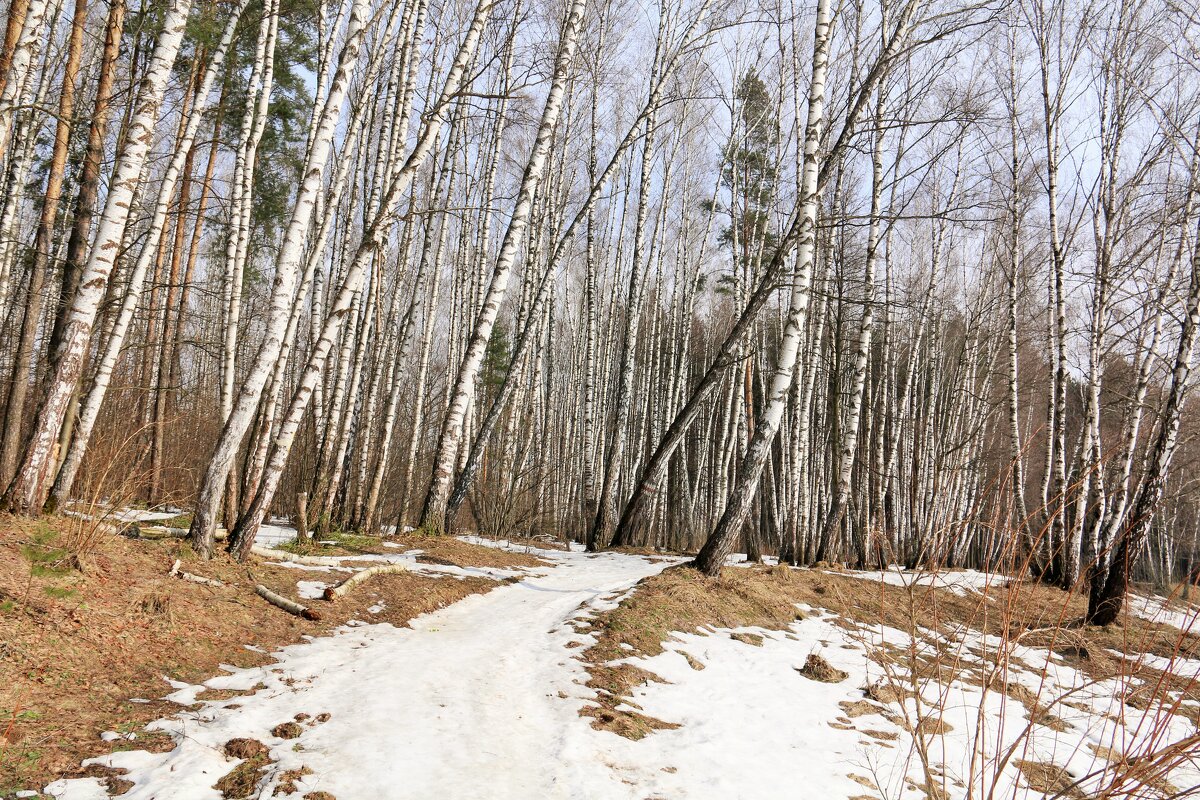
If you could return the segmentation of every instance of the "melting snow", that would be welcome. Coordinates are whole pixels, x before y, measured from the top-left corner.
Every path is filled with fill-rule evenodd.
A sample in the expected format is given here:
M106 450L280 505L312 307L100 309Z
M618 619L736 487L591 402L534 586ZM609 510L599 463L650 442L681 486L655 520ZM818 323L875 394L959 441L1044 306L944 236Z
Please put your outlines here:
M189 705L205 687L259 691L228 701L210 701L149 726L172 734L179 746L169 753L118 752L88 762L128 770L129 799L216 800L215 781L236 766L220 749L232 737L258 738L270 748L274 765L258 796L269 797L283 771L308 767L299 792L326 791L340 798L579 798L586 800L837 798L876 794L908 800L926 796L917 786L932 774L949 800L970 796L1035 797L1013 764L1019 758L1057 764L1081 778L1105 767L1097 750L1159 747L1192 734L1194 726L1179 715L1155 723L1156 708L1138 711L1120 701L1137 680L1119 677L1095 683L1045 650L1009 644L965 628L944 636L923 629L914 643L905 632L876 625L848 630L831 615L802 606L811 616L781 631L748 628L673 635L660 656L623 658L667 680L639 687L630 699L646 714L681 725L634 742L592 728L577 712L596 698L573 644L592 642L581 623L617 605L639 581L673 562L626 555L538 551L555 566L522 575L522 580L414 619L408 629L359 621L275 653L277 662L248 670L235 668L196 687L174 681L172 699ZM908 677L902 661L885 668L867 655L886 645L942 658L958 669L990 670L1007 665L998 678L1039 695L1066 727L1030 723L1027 710L1012 697L952 674L942 682ZM921 574L891 570L858 576L892 583L933 582L957 592L978 592L991 578L972 572ZM46 792L65 800L94 800L107 796L96 778L57 781ZM919 690L888 705L866 701L862 689L884 677ZM797 671L814 652L849 676L834 685L809 680ZM370 558L404 563L431 574L516 574L505 570L468 570L416 563L413 551ZM950 729L916 742L913 725L934 711ZM1200 784L1200 770L1184 764L1168 776L1180 788ZM298 740L279 739L270 730L304 713ZM1144 662L1185 674L1200 663L1140 656ZM761 635L761 647L734 640L731 632ZM323 582L299 581L301 596L311 596ZM1084 792L1095 789L1097 778L1082 779Z

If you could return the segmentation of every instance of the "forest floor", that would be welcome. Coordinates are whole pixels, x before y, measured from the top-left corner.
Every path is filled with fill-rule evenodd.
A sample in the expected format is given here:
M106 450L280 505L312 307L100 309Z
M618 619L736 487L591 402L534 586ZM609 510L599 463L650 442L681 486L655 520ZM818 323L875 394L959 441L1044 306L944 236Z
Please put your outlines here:
M623 800L737 798L1185 797L1200 787L1200 640L1191 631L1198 610L1183 603L1139 597L1121 624L1102 629L1079 626L1083 601L1057 590L975 572L869 573L740 564L711 580L678 565L682 559L620 553L592 554L476 539L336 539L305 548L307 563L283 562L289 529L268 527L262 540L278 549L245 568L223 560L187 563L185 569L226 581L224 588L194 584L166 574L183 545L108 537L84 571L45 573L47 534L28 524L0 523L1 663L20 677L0 687L2 797L33 788L66 800L271 797L340 798L586 798ZM385 563L406 565L407 571L372 578L336 603L314 598L356 570ZM258 582L323 612L320 623L289 616L250 593Z

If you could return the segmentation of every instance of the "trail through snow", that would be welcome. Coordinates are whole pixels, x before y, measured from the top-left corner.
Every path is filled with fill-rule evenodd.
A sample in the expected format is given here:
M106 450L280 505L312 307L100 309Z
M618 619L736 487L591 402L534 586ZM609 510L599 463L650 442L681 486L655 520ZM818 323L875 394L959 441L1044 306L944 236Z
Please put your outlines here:
M597 754L613 734L593 731L577 713L590 691L582 685L586 676L568 643L582 639L567 622L580 614L607 608L639 580L668 566L671 562L619 555L546 552L557 564L541 573L412 620L411 628L360 624L281 650L278 663L234 672L205 682L211 688L247 689L261 682L268 688L152 724L177 735L179 746L169 753L119 752L89 762L127 769L135 787L123 796L129 800L220 798L213 784L236 765L221 753L222 744L234 737L256 738L268 745L280 771L305 767L313 771L300 785L304 791L324 790L343 800L359 798L469 798L631 797L630 788ZM55 796L75 800L106 796L95 778L60 781L48 788ZM271 729L299 714L310 715L295 741L273 737ZM186 703L201 687L177 691L174 698ZM331 715L326 723L310 724L322 713Z
M635 742L593 728L577 712L595 696L578 655L593 639L576 628L581 620L614 607L638 581L676 562L672 559L538 550L551 565L526 574L520 580L412 620L410 629L355 621L328 635L282 649L271 665L230 671L199 686L173 683L172 700L190 706L204 687L259 691L209 703L150 725L172 733L179 746L169 753L117 752L88 762L128 770L128 800L208 800L222 797L213 784L239 765L221 750L233 738L257 739L269 747L272 762L254 797L271 797L286 771L310 770L296 781L296 798L323 791L340 800L472 799L507 800L797 800L883 795L908 800L927 797L912 726L939 708L943 731L927 739L924 751L943 797L1037 798L1011 760L992 761L1001 752L1065 767L1089 787L1105 774L1103 751L1132 752L1185 740L1195 729L1189 719L1123 704L1122 698L1142 681L1119 676L1094 683L1050 652L1017 645L1005 659L996 658L1003 642L968 629L918 642L917 650L928 655L941 650L954 670L1008 667L996 673L1046 703L1059 696L1071 702L1052 706L1058 727L1029 723L1028 709L1002 691L982 691L991 681L921 679L920 692L890 705L866 701L862 690L885 675L869 654L884 644L907 648L908 635L879 625L840 626L833 616L814 608L785 630L739 629L763 637L760 647L735 639L724 629L675 633L658 656L627 659L667 680L638 687L629 698L651 716L682 725ZM98 777L57 781L46 792L62 800L101 800L108 797ZM833 684L809 680L796 670L816 651L847 677ZM1185 794L1200 785L1200 769L1187 762L1168 776ZM1200 680L1200 661L1181 659L1157 667ZM295 719L299 736L281 738L272 729ZM316 591L315 582L299 580L301 593ZM976 748L982 743L989 756L982 762Z

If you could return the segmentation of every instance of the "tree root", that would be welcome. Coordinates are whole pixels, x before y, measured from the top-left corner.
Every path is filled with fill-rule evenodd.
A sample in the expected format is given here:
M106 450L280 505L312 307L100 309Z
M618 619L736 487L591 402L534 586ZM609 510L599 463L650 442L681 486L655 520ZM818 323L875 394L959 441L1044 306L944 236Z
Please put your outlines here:
M287 612L305 619L316 621L320 619L319 613L309 608L276 593L259 583L255 588L257 594L270 603Z
M364 569L354 574L335 586L326 588L323 596L326 601L334 601L347 593L356 586L377 575L402 573L408 571L407 565L398 563L391 563Z

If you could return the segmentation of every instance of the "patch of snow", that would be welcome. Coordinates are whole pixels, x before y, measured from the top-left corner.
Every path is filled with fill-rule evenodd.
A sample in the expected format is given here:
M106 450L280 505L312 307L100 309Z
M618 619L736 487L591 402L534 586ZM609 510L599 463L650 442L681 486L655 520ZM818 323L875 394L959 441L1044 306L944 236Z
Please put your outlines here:
M1108 652L1118 658L1126 659L1136 666L1143 665L1162 672L1168 672L1193 682L1200 682L1200 659L1190 658L1178 654L1169 658L1148 653L1124 653L1109 648Z
M221 746L232 737L256 738L268 745L274 763L260 795L269 798L283 770L312 769L298 785L344 798L579 798L583 800L842 798L866 794L916 799L928 765L948 800L989 795L999 798L1036 797L1012 762L1027 759L1062 765L1076 776L1104 768L1096 746L1131 752L1180 740L1193 732L1183 716L1161 722L1121 702L1134 679L1119 676L1096 684L1045 650L1012 644L964 627L944 633L918 628L915 642L903 631L879 625L846 626L832 614L803 605L809 616L783 630L744 628L674 633L658 656L621 658L667 680L634 689L628 708L681 726L634 742L593 728L577 711L596 702L583 665L568 644L595 642L586 622L627 598L639 580L669 566L673 561L625 555L543 551L554 566L413 620L404 628L358 621L276 652L272 665L228 671L197 686L171 682L177 693L267 687L232 704L210 701L149 726L172 734L178 746L171 753L119 752L87 762L128 770L128 800L217 800L213 784L238 763L223 756ZM1031 723L1024 707L1005 693L956 678L945 683L907 673L902 659L884 668L869 655L886 645L942 658L957 669L1009 665L998 677L1054 702L1050 710L1070 727L1063 731ZM840 702L863 703L863 687L888 676L918 693L851 719ZM95 778L55 782L47 791L64 800L99 800ZM848 677L832 685L809 680L797 671L816 652ZM916 742L912 725L934 709L952 729ZM978 591L984 576L955 572L931 578L953 590ZM302 712L309 717L298 740L278 740L269 731ZM1166 777L1178 786L1196 786L1200 771L1186 763ZM442 565L418 565L412 552L375 557L449 575ZM876 574L884 582L922 580L921 574L890 571ZM730 638L734 632L762 636L761 647ZM1083 792L1094 795L1098 777L1081 782ZM850 775L878 783L878 791L869 790ZM1011 750L1002 767L995 756Z
M1200 631L1200 605L1192 605L1185 609L1181 609L1170 606L1160 598L1135 594L1131 594L1128 599L1128 607L1131 613L1140 618L1150 621L1174 627L1184 631Z
M499 581L515 577L523 577L539 570L494 568L490 567L464 567L418 562L417 557L425 551L417 549L398 553L377 554L371 553L342 556L320 556L321 564L302 564L297 562L283 560L270 562L275 565L291 568L324 571L330 570L357 571L363 567L353 566L360 562L375 562L403 564L412 572L434 576L449 576L457 578L482 577ZM317 583L302 581L303 585ZM386 543L394 547L393 543Z
M765 555L761 557L761 561L750 561L746 553L733 553L726 558L725 566L744 567L749 567L758 565L773 566L778 565L779 561L778 557Z
M869 580L875 580L892 586L934 586L947 589L959 596L965 596L982 593L985 588L1006 585L1011 579L1007 576L967 569L934 571L922 570L908 570L898 567L893 567L886 570L870 571L844 571L831 573Z
M610 602L642 578L662 570L668 563L619 554L589 555L552 551L557 567L485 594L471 596L399 628L386 624L356 624L277 652L278 663L207 681L206 686L234 679L241 685L263 683L267 688L239 699L234 710L214 702L150 725L173 735L179 745L171 753L118 752L88 762L130 770L123 777L135 783L126 800L170 797L174 800L217 800L214 782L237 765L219 750L232 737L255 737L270 746L274 773L260 794L269 798L282 771L306 766L314 771L303 784L345 798L487 797L493 800L565 797L582 791L589 800L641 798L605 760L608 749L637 745L591 728L577 713L591 692L583 687L587 674L566 643L578 637L566 622L596 601ZM269 730L299 713L332 715L328 722L308 726L296 741L271 738ZM83 793L63 796L68 800L92 800Z
M59 800L109 800L109 795L104 786L98 778L65 779L53 782L46 787L44 793ZM37 797L37 792L30 794L18 795L25 797Z
M160 521L174 518L180 515L178 512L168 510L164 511L153 511L145 509L120 509L110 514L111 518L121 522L131 523Z
M69 507L79 505L78 501L71 501L66 509L61 513L72 517L90 520L107 520L124 523L141 523L156 522L175 518L182 513L179 509L168 506L159 511L126 507L118 508L112 508L108 500L103 500L93 505L82 505L89 510L83 511Z
M319 599L323 597L325 589L331 584L320 581L308 581L302 580L297 582L297 592L299 597L303 599Z
M261 525L255 537L255 544L271 548L296 540L297 532L294 527L279 520L274 520L270 523Z

